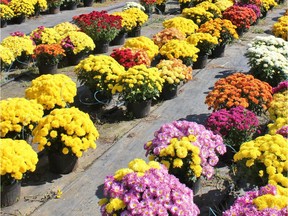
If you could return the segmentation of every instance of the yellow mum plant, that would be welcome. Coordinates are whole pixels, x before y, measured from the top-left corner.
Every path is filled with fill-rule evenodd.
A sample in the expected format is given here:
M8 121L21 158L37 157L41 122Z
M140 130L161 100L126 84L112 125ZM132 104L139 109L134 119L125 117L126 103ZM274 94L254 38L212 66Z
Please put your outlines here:
M44 113L42 105L38 104L35 100L28 100L24 98L7 98L9 99L1 100L0 103L1 110L0 117L0 132L1 138L25 139L30 135L33 129L38 122L42 117Z
M185 40L191 44L197 47L200 51L198 54L199 55L207 55L211 54L212 50L215 48L218 43L218 41L217 37L210 35L212 34L206 33L196 33L191 35Z
M11 50L15 58L23 56L27 56L25 57L31 56L34 52L35 47L36 47L31 39L27 36L8 36L2 40L1 45Z
M192 20L182 17L176 17L166 20L162 23L164 28L169 28L174 27L181 31L183 33L187 36L188 36L194 33L198 30L198 26Z
M238 170L239 175L242 179L247 177L248 183L255 184L259 186L264 185L268 183L273 185L277 185L277 184L286 188L288 187L288 179L287 175L288 167L288 147L287 149L288 141L282 135L278 134L274 135L267 135L258 137L254 140L243 143L240 147L240 150L234 156L234 161L239 165Z
M278 5L276 1L274 0L261 0L261 13L263 10L267 12L269 10Z
M23 15L27 17L30 16L32 16L34 13L34 6L32 1L28 0L11 0L8 5L13 11L15 15L15 16L19 16Z
M112 92L120 92L121 98L127 102L139 102L149 100L159 96L160 92L161 92L164 81L161 77L159 72L157 68L153 67L148 69L145 65L137 65L130 68L124 73L120 76L115 87L113 88Z
M164 85L166 84L167 85L172 89L176 88L180 83L182 81L187 81L192 79L192 68L187 66L181 62L183 61L179 59L172 59L170 60L161 60L159 64L156 65L160 73L160 76L165 80Z
M125 41L124 45L122 46L130 48L135 48L142 49L146 51L151 61L159 52L158 46L154 44L154 42L149 38L145 36L141 36L139 37L131 38Z
M226 10L226 9L232 6L233 6L234 2L230 0L218 0L214 3L221 11L222 12Z
M176 28L172 27L171 28L167 28L155 34L152 39L155 44L160 48L166 43L170 40L175 39L184 40L186 37L186 35Z
M36 45L43 44L56 44L60 42L61 38L60 34L53 28L48 28L44 26L40 26L36 28L38 29L33 30L30 34L31 39L35 42Z
M69 106L69 104L74 102L74 98L76 95L77 90L76 83L69 77L63 74L56 74L54 75L49 74L45 75L42 75L33 80L32 81L30 86L25 91L25 97L29 99L35 99L39 104L43 105L45 111L49 111L55 108L63 108Z
M196 24L198 25L198 27L202 24L214 18L213 14L208 11L205 8L201 7L196 6L198 7L185 8L182 12L182 14L185 18L190 19Z
M34 6L35 10L44 11L46 11L48 8L48 4L46 0L34 0Z
M112 90L115 86L120 75L126 72L125 71L124 67L118 63L115 59L110 56L103 55L99 55L95 56L91 55L83 60L76 66L75 66L74 70L77 76L77 78L80 82L80 84L87 86L92 92L99 91L103 91L110 96L114 93Z
M0 156L1 166L0 170L1 174L1 188L5 185L11 185L13 182L21 180L26 173L30 171L30 172L34 172L36 168L36 165L38 161L38 155L26 141L22 140L13 140L9 138L0 140Z
M64 50L65 50L66 54L76 54L74 55L81 53L88 53L93 50L94 50L95 46L94 42L91 37L90 37L86 34L84 32L72 31L64 35L62 40L61 41L61 45Z
M140 9L138 8L133 7L123 11L124 13L129 14L127 15L131 18L129 19L134 22L133 28L134 27L141 27L146 21L147 23L148 17L148 15Z
M58 24L53 27L56 32L62 37L66 34L72 31L80 31L80 28L76 25L72 23L68 22L63 22Z
M213 19L217 18L221 18L222 17L222 13L220 9L218 8L216 4L206 1L203 1L205 2L201 2L200 4L197 4L197 7L201 7L204 8L204 9L212 14L213 14Z
M185 40L180 40L175 39L168 41L166 44L161 47L160 52L161 55L167 57L165 58L171 59L175 58L177 59L181 59L185 65L189 66L190 65L197 60L198 56L197 54L200 50L193 45L189 43Z
M137 24L137 19L136 21L135 17L130 17L132 16L128 13L124 11L120 12L115 12L111 14L113 15L117 15L122 17L121 23L122 29L122 31L127 32L132 30Z
M8 6L4 4L0 4L0 17L1 21L8 20L12 19L14 17L14 13L12 9Z
M88 114L81 111L78 108L72 107L68 108L55 109L48 115L41 119L38 124L32 132L33 136L33 143L38 143L38 147L39 151L46 149L51 153L53 152L67 154L72 154L80 158L84 152L91 148L95 149L96 145L95 141L99 138L99 134Z
M283 16L279 18L277 22L273 24L272 30L273 34L277 37L279 37L287 41L288 41L288 15L284 16Z
M1 70L10 66L15 60L14 54L13 53L10 49L10 48L5 47L2 45L0 45L0 60Z
M287 118L288 118L287 106L288 96L288 90L286 90L286 91L273 94L273 98L272 101L268 110L270 117L270 119L275 120L280 117Z

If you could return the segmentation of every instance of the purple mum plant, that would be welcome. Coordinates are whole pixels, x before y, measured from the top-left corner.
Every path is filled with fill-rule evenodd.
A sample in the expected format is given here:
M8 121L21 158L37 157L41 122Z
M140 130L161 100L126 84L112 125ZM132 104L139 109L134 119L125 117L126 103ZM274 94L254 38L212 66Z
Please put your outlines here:
M146 151L146 156L149 155L149 159L158 161L164 164L169 169L169 173L174 174L182 182L189 185L189 182L197 180L198 175L201 175L209 179L214 175L214 167L219 161L218 154L222 155L226 152L226 148L220 135L215 135L212 131L208 130L202 125L194 122L182 121L173 121L175 122L164 124L154 135L154 139L148 142L143 146Z
M235 152L239 150L240 145L244 142L251 140L253 135L257 132L259 126L259 122L256 114L246 109L241 106L237 106L228 110L224 109L214 112L207 118L206 123L206 128L212 131L216 134L221 135L226 145L232 148Z
M191 215L196 216L200 214L199 208L193 203L193 191L191 190L183 184L181 184L177 178L169 174L166 167L154 161L149 162L148 165L143 159L135 159L129 163L128 168L121 169L115 172L114 176L107 176L104 185L104 194L105 198L99 201L99 205L101 206L101 215L106 216L114 215L121 216L138 216L147 215L170 216Z
M278 87L274 87L272 90L273 94L274 94L285 91L288 89L288 80L286 80L281 82L276 86Z
M281 216L288 215L288 207L287 209L288 204L287 189L281 189L285 192L278 191L276 186L270 185L261 187L259 190L250 191L246 192L244 196L237 198L233 205L227 210L223 212L223 216L253 216ZM286 196L285 194L286 191Z

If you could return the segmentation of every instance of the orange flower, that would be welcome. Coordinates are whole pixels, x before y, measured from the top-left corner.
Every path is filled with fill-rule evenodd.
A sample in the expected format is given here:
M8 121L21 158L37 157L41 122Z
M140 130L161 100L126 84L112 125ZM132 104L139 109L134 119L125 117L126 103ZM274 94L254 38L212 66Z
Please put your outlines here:
M60 44L40 44L35 48L34 53L32 57L36 59L38 65L39 64L50 64L54 65L59 62L60 59L64 56L65 56L65 51L61 46Z
M240 105L258 114L260 114L266 110L269 106L272 99L272 87L267 83L254 78L252 75L247 75L243 73L236 73L224 78L220 79L215 83L214 88L207 96L205 102L209 107L209 109L217 110L225 108L230 108L235 107Z

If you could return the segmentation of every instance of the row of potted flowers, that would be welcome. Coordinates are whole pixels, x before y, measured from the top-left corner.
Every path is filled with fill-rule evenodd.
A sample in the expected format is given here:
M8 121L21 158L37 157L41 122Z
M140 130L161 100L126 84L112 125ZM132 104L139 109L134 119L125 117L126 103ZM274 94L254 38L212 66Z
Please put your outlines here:
M72 10L77 8L77 6L81 4L86 7L93 6L94 0L35 0L31 1L27 0L1 0L0 2L1 14L0 18L1 22L1 28L6 27L9 22L20 24L26 20L24 19L36 16L36 17L40 15L40 13L48 13L52 14L59 13L61 9L65 9Z
M269 87L265 84L257 82L259 81L253 80L252 79L252 83L255 83L256 86L252 86L258 90L252 91L252 89L242 89L244 90L242 91L247 93L247 91L253 93L260 91L263 92L264 96L265 94L267 98L267 101L265 100L264 106L257 106L257 102L253 102L257 99L257 98L253 100L252 94L251 96L252 98L249 97L249 100L250 98L252 102L251 103L248 99L248 103L246 100L246 102L240 99L239 101L235 101L239 103L238 104L241 102L243 102L243 104L240 104L247 108L247 102L248 104L252 103L251 108L252 107L254 107L254 105L255 105L256 108L254 109L260 112L263 108L265 109L269 100ZM103 211L111 211L122 209L125 209L127 204L123 203L123 200L118 200L114 198L110 201L116 202L116 204L121 203L121 208L118 208L118 206L116 210L115 204L108 205L109 206L111 207L106 207L107 205L107 202L104 206L103 204ZM190 142L195 142L195 136L194 138L193 135L194 134L188 134L191 132L189 131L187 132L189 133L184 135L188 136L188 140L184 138L183 140L175 140L171 141L171 145L179 146L178 145L178 141L181 142L181 145L186 146L187 146L187 141ZM195 167L193 167L193 171L199 175L199 169L201 169L201 167L199 167L199 159L197 164L197 162L195 162ZM176 160L175 163L175 167L172 168L175 168L182 167L181 162L181 160ZM183 122L182 124L179 123L180 125L177 125L176 123L176 128L177 126L179 127L183 130L181 127L183 126L182 125L188 124L185 127L194 127L190 125L189 124L190 123ZM187 147L190 152L198 154L197 153L198 151L202 152L201 151L194 148L190 149L190 147ZM241 75L238 74L234 76L237 77L230 80L237 79L241 80L241 82L244 77ZM123 179L126 175L126 173L122 174L120 174L124 172L119 172L119 177L120 178L115 180L122 180L122 177L123 177ZM168 158L170 154L169 153L170 149L169 152L167 149L167 152L164 152L163 150L161 157L168 156ZM130 78L131 77L126 77L129 81L127 81L128 87L131 83L132 84L134 85L134 80L129 80ZM139 172L138 170L134 170L138 168L133 168L133 163L129 168L133 170L137 172ZM214 160L210 159L212 160L210 166L214 164L216 159L214 155ZM131 69L131 73L128 73L133 75L136 72L132 70L136 68L131 68ZM251 81L251 77L247 77L248 82L246 83L250 83ZM153 49L151 50L150 48L150 55L153 56ZM197 213L197 209L195 208L193 208L195 212L196 215ZM175 208L176 207L169 206L170 209L171 207L171 212L173 208ZM223 150L221 152L221 150L220 146L219 149L220 149L218 153L225 151ZM230 106L231 102L227 102L227 106L229 104ZM62 149L63 151L67 153L66 149ZM46 134L46 132L42 130L43 134ZM196 155L194 160L197 161L197 158ZM111 195L113 191L108 195L113 196L115 195ZM56 135L57 136L55 133L51 133L53 134L52 136ZM227 78L227 82L230 82L229 78L228 80ZM118 89L119 88L121 89L121 85L120 87L118 85ZM190 211L192 210L190 209L189 211L187 208L187 212ZM238 88L239 88L238 86L240 83L238 83L237 87ZM85 67L89 68L89 65ZM148 169L144 169L145 172ZM230 84L234 83L233 86L235 83L235 82L233 82ZM206 160L203 160L203 164L205 161ZM222 101L221 98L219 102ZM190 137L187 135L192 135ZM185 188L184 190L186 190L188 194L188 192ZM45 140L42 141L45 143ZM110 80L112 77L109 78L109 79ZM116 86L115 89L116 90L117 90ZM190 194L191 196L191 192L189 192ZM96 55L95 59L97 57ZM82 63L81 61L80 65ZM88 71L90 70L88 69L87 69ZM260 90L258 89L259 87L260 89ZM244 95L245 97L247 96L245 95ZM199 125L194 126L195 127ZM199 142L201 141L197 140L196 141L200 141ZM218 143L219 145L221 144L219 143ZM88 60L90 57L87 59ZM83 61L84 62L86 59ZM43 82L42 80L41 83ZM256 96L257 97L260 95ZM271 101L271 96L270 99ZM49 134L51 135L50 132ZM182 136L181 139L183 138ZM48 143L47 145L49 146ZM207 169L209 170L208 167ZM173 177L168 177L171 178ZM102 59L104 59L103 57ZM92 60L91 58L90 60ZM36 81L35 83L37 83ZM38 98L37 96L36 98ZM202 129L201 131L203 131ZM81 133L80 131L79 133ZM44 136L46 135L42 135ZM202 163L201 165L203 165ZM198 173L197 171L198 169ZM109 183L108 185L110 185ZM119 197L118 199L120 199ZM110 208L110 210L108 209ZM164 211L163 209L162 211ZM139 67L140 69L140 66ZM142 68L141 69L142 71ZM146 71L146 68L145 69ZM138 71L137 72L138 74ZM126 80L125 81L126 83ZM236 83L237 84L237 81ZM109 89L109 86L108 87ZM110 87L111 89L111 86ZM39 90L38 91L39 93ZM239 98L239 95L238 96ZM40 140L39 141L40 143ZM199 149L199 146L198 147ZM180 153L179 154L180 156ZM160 161L160 158L159 159ZM174 164L173 165L174 167ZM211 170L211 167L210 168ZM142 171L143 173L143 170ZM127 177L128 179L128 176Z

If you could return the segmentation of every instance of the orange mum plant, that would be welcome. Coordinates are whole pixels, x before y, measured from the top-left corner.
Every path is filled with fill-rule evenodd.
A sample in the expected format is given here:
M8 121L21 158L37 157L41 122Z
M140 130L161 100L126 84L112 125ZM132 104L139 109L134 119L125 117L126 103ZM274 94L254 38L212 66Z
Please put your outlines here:
M214 89L207 95L205 102L209 107L209 109L213 108L214 111L225 108L228 109L233 108L231 107L241 106L250 110L257 114L263 113L269 108L272 97L272 87L267 83L254 78L253 76L242 73L237 72L224 78L219 79L214 85Z
M34 51L33 58L35 58L37 63L37 65L56 65L60 61L63 56L65 56L65 51L61 46L60 44L41 44L37 46Z

